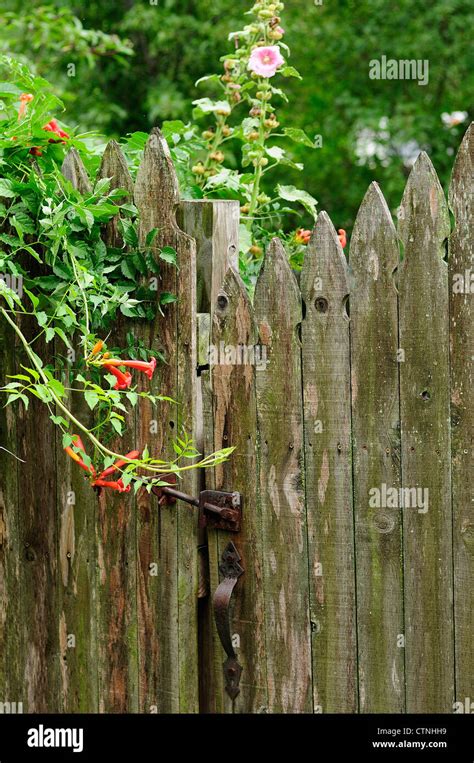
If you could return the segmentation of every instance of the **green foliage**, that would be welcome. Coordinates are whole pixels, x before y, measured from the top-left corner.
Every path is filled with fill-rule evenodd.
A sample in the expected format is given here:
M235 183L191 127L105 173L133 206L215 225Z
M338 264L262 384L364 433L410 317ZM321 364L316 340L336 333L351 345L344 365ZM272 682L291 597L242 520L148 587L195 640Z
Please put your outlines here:
M159 294L153 284L159 284L160 261L176 266L176 251L170 246L152 250L157 230L148 231L144 247L140 247L137 234L138 214L125 189L110 189L110 179L90 179L91 191L80 193L63 175L60 168L68 147L72 145L87 164L95 164L85 142L79 137L71 137L52 116L63 109L62 103L53 93L47 81L33 75L25 65L6 57L0 57L2 77L0 123L0 273L0 315L17 334L30 365L22 367L25 372L11 377L1 389L7 395L6 405L21 401L27 410L30 396L36 397L49 408L51 421L68 437L71 424L87 435L95 447L94 462L97 467L104 457L120 460L120 456L107 447L112 438L124 433L128 404L133 408L144 397L153 405L166 398L137 390L132 386L132 375L119 369L129 367L152 377L156 360L134 360L144 354L144 347L135 348L128 339L129 358L123 359L119 347L115 357L98 336L113 328L120 313L129 318L153 320L157 310L174 301L176 296L166 293ZM80 393L96 416L95 427L90 431L68 409L68 393ZM123 242L120 248L108 247L101 237L103 225L116 218ZM72 386L65 386L59 375L62 354L74 362L77 337L84 356L63 375ZM145 464L135 458L132 472L127 465L129 481L137 478L136 469L141 466L152 473L163 472L163 463L152 459ZM37 348L54 340L56 353L55 369L48 367L39 356ZM96 473L81 445L69 454L95 479ZM137 136L130 136L127 144L130 164L136 163L139 155ZM196 465L211 465L223 456L214 453ZM182 471L178 461L187 455L180 452L170 466L176 471ZM20 318L28 318L30 329L25 336ZM126 489L127 484L122 481L113 489Z

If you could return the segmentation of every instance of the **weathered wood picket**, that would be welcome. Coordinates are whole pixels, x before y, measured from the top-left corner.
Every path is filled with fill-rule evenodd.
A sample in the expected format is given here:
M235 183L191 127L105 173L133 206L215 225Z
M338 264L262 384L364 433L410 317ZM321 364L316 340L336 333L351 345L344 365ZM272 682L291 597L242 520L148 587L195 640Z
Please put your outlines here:
M473 210L474 130L472 124L462 143L453 169L448 206L430 159L422 153L413 167L398 213L398 234L380 188L373 182L359 209L347 261L327 213L320 213L298 284L280 242L274 238L266 254L252 303L237 272L238 202L179 201L176 177L166 144L157 130L151 133L135 183L116 142L109 143L98 174L131 193L140 212L140 238L156 227L155 249L171 244L178 253L178 270L162 262L161 287L179 298L147 325L124 319L115 329L118 342L131 330L138 341L166 356L153 388L180 401L134 412L122 448L144 447L167 456L171 438L183 425L205 453L234 445L234 456L215 470L186 477L181 489L196 495L203 488L241 492L245 500L241 533L198 529L196 510L185 505L158 507L156 498L145 493L97 498L64 453L39 402L26 411L0 408L0 445L24 460L20 462L0 450L0 706L4 712L23 702L23 712L390 712L450 712L473 696L473 584L474 515L470 481L473 471L473 407L471 403L473 342ZM225 690L222 667L225 656L213 622L212 596L219 583L219 558L232 539L246 569L233 594L232 629L234 646L243 669L238 697L231 701ZM19 367L21 357L11 333L1 328L0 337L1 378ZM69 153L62 171L82 192L92 187L78 154ZM103 232L107 241L122 244L115 221ZM91 414L71 401L78 416Z

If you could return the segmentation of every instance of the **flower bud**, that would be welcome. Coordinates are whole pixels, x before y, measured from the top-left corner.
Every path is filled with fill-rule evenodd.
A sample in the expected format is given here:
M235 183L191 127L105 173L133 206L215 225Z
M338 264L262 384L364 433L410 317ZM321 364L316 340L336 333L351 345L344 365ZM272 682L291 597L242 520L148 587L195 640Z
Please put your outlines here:
M235 65L236 62L234 60L230 59L224 61L224 69L227 71L229 71L233 69Z
M198 163L192 167L192 172L197 175L202 175L206 172L202 163Z
M222 129L222 134L226 137L230 136L233 132L233 128L229 127L228 125L224 125Z
M246 204L240 207L242 208L240 209L241 213L245 215L249 213L250 209L250 208L249 204Z
M258 12L258 17L263 20L269 19L273 17L275 8L274 9L274 10L267 9L263 9Z
M233 101L236 103L240 102L241 98L240 92L236 91L232 93L231 97L232 101Z
M273 129L279 126L280 123L275 119L269 119L271 118L264 120L264 124L268 129Z
M253 117L257 117L261 115L261 110L259 107L255 106L254 106L250 109L249 114L249 115Z
M270 39L277 41L277 40L281 40L283 36L283 31L280 26L279 28L270 31L269 34Z
M254 141L258 140L259 136L259 132L257 131L252 131L245 137L250 141Z
M264 157L261 157L258 162L259 166L263 167L267 166L269 162L268 158Z
M202 137L206 140L210 140L214 137L215 133L211 130L207 130L202 133Z
M260 257L263 253L263 251L261 247L255 244L250 247L249 251L252 255L256 257Z
M219 163L223 162L225 157L223 152L221 151L217 151L210 154L210 159Z

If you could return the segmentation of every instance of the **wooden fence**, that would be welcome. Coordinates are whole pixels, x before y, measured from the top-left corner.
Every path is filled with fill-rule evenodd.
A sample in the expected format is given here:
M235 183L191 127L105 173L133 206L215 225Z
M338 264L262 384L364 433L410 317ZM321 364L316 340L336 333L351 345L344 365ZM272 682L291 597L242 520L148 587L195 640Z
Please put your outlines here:
M29 412L0 409L0 444L17 454L24 463L0 453L0 701L5 712L22 702L23 712L453 712L454 702L473 698L472 607L474 517L471 491L473 408L469 403L473 354L473 209L474 131L471 125L456 160L448 196L454 224L434 169L425 153L414 165L398 212L398 233L379 187L372 183L359 209L347 262L328 215L320 213L298 283L276 238L266 254L252 305L235 267L238 248L238 203L219 201L179 202L176 178L167 148L158 131L152 132L134 184L117 143L109 143L99 175L132 192L141 216L141 239L156 226L155 250L169 244L177 250L179 270L163 265L162 288L179 296L152 324L125 323L117 329L117 340L132 329L137 339L166 355L153 389L177 398L181 405L161 404L158 415L145 406L132 418L123 448L148 444L152 452L168 453L170 437L184 425L205 452L234 445L233 458L213 471L185 478L182 488L195 495L203 487L241 492L245 499L242 532L199 531L196 510L185 505L158 508L155 496L96 496L64 454L41 404L31 403ZM219 583L219 560L230 539L237 545L245 572L235 588L232 621L233 642L243 670L238 697L232 701L225 692L222 665L225 656L212 621L212 595ZM20 360L14 338L2 328L0 350L2 376L15 372ZM91 183L77 155L71 152L63 170L77 187L86 191ZM120 241L114 221L103 234L110 242ZM78 415L90 415L72 400Z

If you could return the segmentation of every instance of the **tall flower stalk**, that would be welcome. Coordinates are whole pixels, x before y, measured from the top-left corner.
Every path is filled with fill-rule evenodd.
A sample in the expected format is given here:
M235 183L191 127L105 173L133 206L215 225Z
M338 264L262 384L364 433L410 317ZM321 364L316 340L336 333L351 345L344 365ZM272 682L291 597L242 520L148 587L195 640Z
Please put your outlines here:
M198 83L219 84L221 91L218 99L202 98L195 101L195 117L213 118L214 123L207 126L202 134L207 143L206 156L194 164L193 169L198 183L206 195L224 195L230 191L241 199L241 215L249 235L250 254L256 256L261 252L260 242L263 222L284 212L287 202L299 202L316 218L316 201L307 193L290 186L277 186L272 197L263 190L265 175L280 163L301 171L303 166L293 161L285 149L273 142L273 138L284 137L309 147L315 147L304 131L298 128L284 128L280 133L275 102L279 99L288 100L283 90L273 84L274 78L300 76L296 69L286 63L291 51L283 41L285 31L281 25L281 13L284 8L284 3L259 0L246 15L252 16L252 21L240 31L231 34L230 39L234 44L234 50L223 58L224 74L203 77ZM226 167L226 160L230 160L236 148L236 141L240 141L242 172Z

